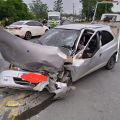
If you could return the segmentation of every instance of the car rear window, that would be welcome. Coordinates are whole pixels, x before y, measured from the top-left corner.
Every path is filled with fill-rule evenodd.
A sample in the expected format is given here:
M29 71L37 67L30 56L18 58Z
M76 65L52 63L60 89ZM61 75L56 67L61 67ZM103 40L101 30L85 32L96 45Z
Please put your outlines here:
M35 26L34 22L27 22L26 25L31 26Z
M101 33L102 39L101 37L102 46L103 46L112 41L114 38L111 33L110 33L107 31L101 31Z
M37 26L43 26L42 23L38 22L34 22L34 25Z
M43 26L42 23L38 22L29 22L27 23L26 24L26 25L31 26Z
M25 23L23 22L16 22L11 25L23 25Z

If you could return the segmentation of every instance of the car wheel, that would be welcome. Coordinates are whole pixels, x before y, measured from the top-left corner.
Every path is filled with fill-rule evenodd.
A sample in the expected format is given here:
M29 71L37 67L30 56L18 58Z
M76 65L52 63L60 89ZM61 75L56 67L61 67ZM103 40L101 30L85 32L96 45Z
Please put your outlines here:
M25 39L28 40L30 40L32 36L31 32L27 31L25 35Z
M113 55L109 60L106 66L104 67L108 70L110 70L114 68L116 61L116 55Z

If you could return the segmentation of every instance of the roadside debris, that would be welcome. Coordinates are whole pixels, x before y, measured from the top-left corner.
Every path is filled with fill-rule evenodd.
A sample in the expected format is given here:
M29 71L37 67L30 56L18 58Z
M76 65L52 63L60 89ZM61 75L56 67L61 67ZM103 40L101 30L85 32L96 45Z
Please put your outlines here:
M16 101L8 101L6 104L6 106L11 107L15 107L20 106L20 103Z
M28 119L33 116L37 114L43 110L43 108L49 107L47 106L50 104L52 104L53 95L49 94L47 91L39 92L28 91L12 89L7 89L3 92L8 92L8 96L7 94L6 97L0 100L0 120L24 120Z

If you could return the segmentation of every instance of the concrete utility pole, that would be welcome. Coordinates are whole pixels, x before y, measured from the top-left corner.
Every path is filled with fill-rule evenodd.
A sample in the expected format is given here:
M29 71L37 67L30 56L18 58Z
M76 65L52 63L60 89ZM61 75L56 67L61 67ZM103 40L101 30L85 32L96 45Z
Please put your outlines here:
M108 0L104 0L106 1L98 2L97 1L96 5L94 14L92 22L94 22L97 10L99 4L104 4L109 3L107 4L112 3L118 3L116 4L120 3L118 1Z
M74 19L75 11L75 4L73 2L73 21L74 23Z

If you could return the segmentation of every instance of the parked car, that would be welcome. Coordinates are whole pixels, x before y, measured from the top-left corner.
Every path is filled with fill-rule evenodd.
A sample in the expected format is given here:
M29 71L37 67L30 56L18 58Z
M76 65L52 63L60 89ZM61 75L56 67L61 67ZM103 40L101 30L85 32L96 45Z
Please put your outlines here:
M117 61L118 51L118 40L114 36L112 32L110 27L105 25L99 25L91 24L93 25L73 24L70 25L66 25L60 26L50 30L39 39L37 43L33 43L26 41L18 40L16 41L17 38L15 38L9 35L4 31L0 29L0 50L5 59L11 63L16 65L20 65L20 70L17 71L13 70L8 70L1 73L0 78L0 86L4 87L17 88L26 89L30 89L38 91L42 91L46 87L50 93L55 93L57 97L59 97L64 94L66 94L70 87L72 83L89 74L94 71L98 70L100 68L104 67L109 70L113 69Z
M31 39L32 36L37 36L42 35L47 31L48 31L49 28L46 26L45 26L41 23L37 21L32 21L28 20L30 21L19 21L12 24L8 26L6 26L7 31L17 36L19 36L26 39L27 40Z

